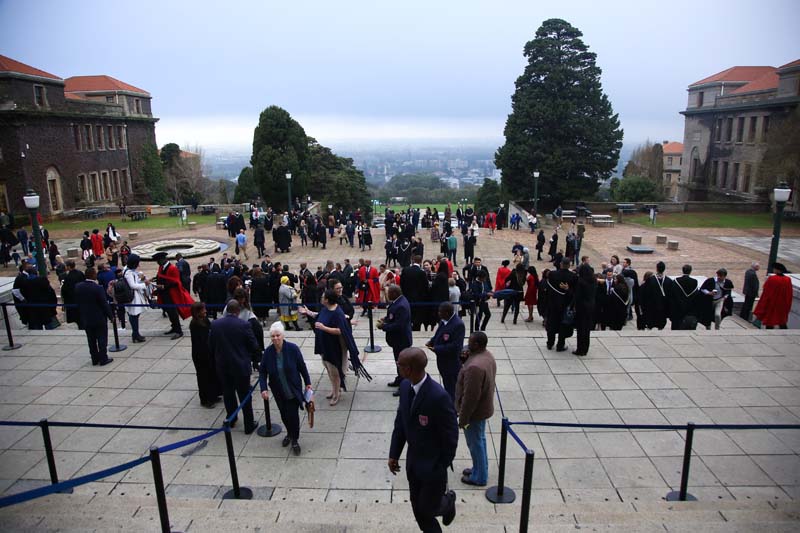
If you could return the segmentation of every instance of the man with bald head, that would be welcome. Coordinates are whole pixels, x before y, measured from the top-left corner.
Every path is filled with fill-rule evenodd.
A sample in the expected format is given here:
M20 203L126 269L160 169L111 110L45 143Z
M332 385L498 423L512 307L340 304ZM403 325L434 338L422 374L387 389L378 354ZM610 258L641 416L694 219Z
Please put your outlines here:
M458 424L452 401L445 389L426 373L427 357L421 349L414 347L403 349L398 358L398 370L403 379L399 389L400 398L392 435L388 463L389 470L395 475L400 469L399 459L407 443L406 470L413 513L421 530L425 532L442 532L436 517L442 516L442 523L447 527L455 517L455 492L447 489L447 468L452 465L458 443Z

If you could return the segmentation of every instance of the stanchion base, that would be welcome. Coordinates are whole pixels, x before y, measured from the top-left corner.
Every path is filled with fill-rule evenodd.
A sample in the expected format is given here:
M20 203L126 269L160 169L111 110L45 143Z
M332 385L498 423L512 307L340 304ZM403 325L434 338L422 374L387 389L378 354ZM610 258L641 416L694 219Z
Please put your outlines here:
M680 491L670 491L666 496L666 501L680 501ZM697 501L697 498L687 492L685 501Z
M119 346L113 345L107 348L107 351L110 352L114 353L123 351L127 349L127 346L123 344L119 344Z
M257 428L257 434L262 437L272 437L277 435L281 433L282 429L281 425L276 423L272 423L269 427L265 424L263 424Z
M15 350L21 347L23 345L19 344L16 344L12 345L8 345L3 347L2 350L4 351L8 351Z
M376 353L381 351L381 346L377 345L367 345L364 349L365 354L366 353Z
M253 498L253 493L251 489L247 487L240 487L239 491L241 495L237 498L235 497L233 488L229 490L223 495L222 499L232 499L249 500Z
M485 494L486 498L492 503L501 504L513 503L516 499L516 495L514 491L508 487L504 487L502 495L498 495L499 486L493 486L486 489Z

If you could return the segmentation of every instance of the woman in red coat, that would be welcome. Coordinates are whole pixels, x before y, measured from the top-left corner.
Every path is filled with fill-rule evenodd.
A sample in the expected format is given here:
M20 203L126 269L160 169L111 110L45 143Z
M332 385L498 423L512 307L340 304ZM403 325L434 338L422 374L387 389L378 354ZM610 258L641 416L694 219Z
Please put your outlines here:
M790 312L793 298L793 291L791 279L784 275L787 269L783 264L776 262L773 266L773 275L768 277L764 285L762 294L753 313L761 322L766 329L772 329L777 325L781 329L787 329L788 316Z
M505 283L507 278L512 272L509 267L510 261L508 260L503 260L500 268L498 268L496 275L495 286L494 291L498 292L505 289ZM501 302L501 298L497 298L497 307L499 307Z
M99 233L99 229L94 229L90 238L91 243L92 247L92 252L95 258L101 258L104 254L103 238Z
M533 307L537 305L538 301L538 292L539 280L537 272L534 266L529 266L527 271L528 273L526 280L526 290L524 298L528 311L528 318L524 321L529 322L533 322Z

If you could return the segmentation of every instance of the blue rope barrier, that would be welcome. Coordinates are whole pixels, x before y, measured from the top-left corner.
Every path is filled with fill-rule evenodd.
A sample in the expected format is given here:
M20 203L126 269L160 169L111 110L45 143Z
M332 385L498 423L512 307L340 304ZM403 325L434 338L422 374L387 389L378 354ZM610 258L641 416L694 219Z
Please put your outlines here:
M638 424L609 424L573 423L525 421L515 422L509 421L509 425L519 425L557 427L592 428L615 429L669 430L676 430L683 431L688 429L688 425ZM800 429L800 424L695 424L694 429L733 430L776 429Z
M118 429L166 430L183 431L210 431L216 429L207 427L178 427L160 426L138 425L109 424L93 423L64 422L58 421L48 421L49 426L54 427L80 427L95 428ZM35 422L0 421L0 426L23 426L38 427L41 423Z
M502 416L505 417L503 406L497 385L495 383L495 390Z
M224 431L225 427L215 429L204 434L189 438L178 442L163 446L158 448L159 452L163 454L188 445L204 440Z
M255 389L259 382L253 384L248 393L233 413L228 417L224 420L229 423L233 421L237 417L243 406L251 397ZM228 427L229 430L229 426Z
M36 422L9 421L0 421L0 426L6 426L29 427L36 427L40 426L40 423Z
M96 481L120 472L130 469L151 460L149 456L145 456L129 462L102 470L97 472L50 485L0 498L0 508L15 504L20 503L79 486L80 485Z
M522 449L526 454L529 449L527 446L521 439L513 430L511 426L511 423L509 422L508 432L514 439L519 445Z

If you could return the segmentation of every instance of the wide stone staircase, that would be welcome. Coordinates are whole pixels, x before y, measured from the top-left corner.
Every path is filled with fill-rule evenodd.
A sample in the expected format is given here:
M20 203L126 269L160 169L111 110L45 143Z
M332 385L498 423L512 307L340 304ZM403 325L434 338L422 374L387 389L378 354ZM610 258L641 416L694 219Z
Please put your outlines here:
M531 506L528 531L635 531L639 532L692 531L729 533L758 531L773 532L797 532L800 528L800 503L781 501L725 501L674 502L657 501L643 502L544 504ZM409 503L341 503L305 501L216 500L168 498L171 531L194 532L223 531L316 532L404 532L417 530ZM69 494L54 494L41 499L0 510L0 528L5 531L33 532L68 531L161 531L156 498ZM520 499L512 505L498 505L477 501L459 502L456 519L450 527L460 532L510 532L519 530Z

